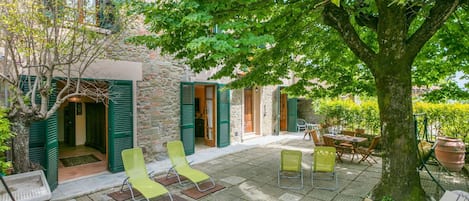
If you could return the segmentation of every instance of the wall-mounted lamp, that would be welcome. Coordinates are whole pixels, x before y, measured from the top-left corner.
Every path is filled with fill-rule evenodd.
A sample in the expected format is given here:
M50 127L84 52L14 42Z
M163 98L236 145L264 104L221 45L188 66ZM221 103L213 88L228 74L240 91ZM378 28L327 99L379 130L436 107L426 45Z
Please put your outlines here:
M257 93L259 89L257 88L259 87L255 87L255 92Z
M71 102L81 102L81 98L79 97L75 97L77 96L68 98L68 101Z

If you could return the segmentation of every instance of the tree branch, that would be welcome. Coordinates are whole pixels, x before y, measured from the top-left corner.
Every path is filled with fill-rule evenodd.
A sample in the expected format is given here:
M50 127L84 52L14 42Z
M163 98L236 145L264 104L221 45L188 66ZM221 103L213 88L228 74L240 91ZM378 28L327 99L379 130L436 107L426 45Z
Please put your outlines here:
M416 18L418 13L421 9L422 8L421 6L409 5L408 7L407 5L406 13L407 21L407 25L410 26L414 19L415 20Z
M365 26L369 28L375 32L377 31L378 19L379 18L372 15L361 13L359 13L358 16L355 17L356 20L358 25L363 26Z
M408 38L407 43L407 51L411 57L409 58L414 58L425 44L441 27L444 23L449 17L456 9L461 3L459 0L438 0L435 5L430 11L429 15L424 22L420 27L412 36Z
M340 8L336 6L331 3L327 3L323 11L323 15L325 23L338 31L341 35L345 42L355 55L367 65L374 74L373 64L376 54L366 43L361 40L356 31L352 25L349 20L350 18L347 12L341 7Z

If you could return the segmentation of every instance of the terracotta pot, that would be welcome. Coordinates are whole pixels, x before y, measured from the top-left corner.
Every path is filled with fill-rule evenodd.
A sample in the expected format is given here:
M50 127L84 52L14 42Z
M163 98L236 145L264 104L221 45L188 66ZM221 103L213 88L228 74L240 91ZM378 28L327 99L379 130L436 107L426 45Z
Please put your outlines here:
M437 137L437 144L435 149L435 153L436 157L440 163L450 171L459 171L463 168L465 160L465 146L462 140L456 138L446 137Z

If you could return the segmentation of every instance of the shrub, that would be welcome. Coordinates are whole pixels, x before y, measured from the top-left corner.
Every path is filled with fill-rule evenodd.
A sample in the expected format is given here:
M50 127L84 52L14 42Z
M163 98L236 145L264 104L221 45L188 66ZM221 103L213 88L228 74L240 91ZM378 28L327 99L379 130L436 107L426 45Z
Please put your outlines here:
M8 140L13 136L10 129L10 123L8 119L6 117L6 113L4 109L0 109L0 173L4 175L5 175L7 169L11 167L11 162L7 161L4 153L10 148L7 143L7 139Z
M368 99L358 104L350 100L341 100L325 99L320 101L320 104L317 112L325 117L324 123L329 126L337 126L343 129L348 129L352 130L358 128L364 128L368 134L379 134L380 123L379 116L379 111L376 99ZM437 136L441 135L460 138L465 142L469 142L469 104L453 103L452 104L436 103L416 102L413 106L414 114L424 114L427 118L427 129L431 139ZM419 130L422 129L422 123L418 123Z

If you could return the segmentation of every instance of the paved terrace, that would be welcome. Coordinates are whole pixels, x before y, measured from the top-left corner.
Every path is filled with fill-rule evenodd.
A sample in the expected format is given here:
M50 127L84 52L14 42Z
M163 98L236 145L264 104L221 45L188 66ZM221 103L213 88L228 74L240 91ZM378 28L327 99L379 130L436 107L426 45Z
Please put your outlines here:
M346 201L363 200L369 193L374 185L379 181L381 172L381 159L375 156L379 163L371 166L367 163L356 164L356 160L352 163L346 155L343 163L338 163L337 167L339 182L339 188L334 191L316 189L311 186L310 171L314 142L301 139L303 134L292 133L279 136L271 136L261 137L224 148L213 148L200 151L188 157L188 161L194 161L194 167L205 172L214 178L217 183L227 187L198 200L271 200L294 201L299 200L338 201L342 200ZM105 201L112 200L107 194L118 190L125 177L124 172L114 174L107 173L61 184L54 192L52 200L76 200L80 201L101 200ZM283 149L299 150L303 152L303 164L305 184L304 188L300 190L290 190L282 189L277 186L277 173L280 157L280 152ZM469 179L460 175L437 174L437 178L441 180L446 178L445 182L441 182L449 189L469 190ZM155 162L147 165L148 169L162 175L170 166L169 160ZM183 187L176 183L166 188L173 194L189 200L194 200L180 193L182 190L193 187L192 183ZM435 184L428 180L426 174L422 176L422 182L428 192L437 189ZM334 184L329 181L315 181L315 185L327 185Z

